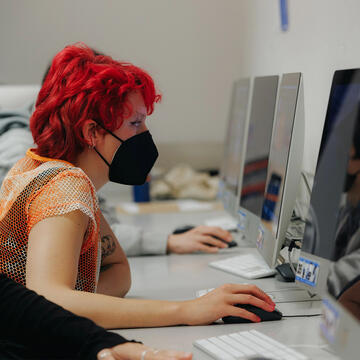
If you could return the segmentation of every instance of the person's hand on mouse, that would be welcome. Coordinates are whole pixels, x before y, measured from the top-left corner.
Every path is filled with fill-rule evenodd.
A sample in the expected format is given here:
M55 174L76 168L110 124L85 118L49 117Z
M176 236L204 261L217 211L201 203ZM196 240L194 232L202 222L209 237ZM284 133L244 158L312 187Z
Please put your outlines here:
M232 242L232 235L227 231L219 227L207 226L199 226L181 234L173 234L169 235L167 245L167 252L171 252L181 254L191 253L195 252L200 251L207 253L216 253L220 247L220 249L228 247L227 243ZM225 240L223 241L216 238L218 238Z
M146 346L142 344L134 343L129 342L124 344L118 345L110 349L104 349L99 352L97 358L99 360L192 360L192 354L179 351L154 349Z
M269 312L275 311L275 304L270 297L255 285L226 284L196 299L188 301L184 303L184 314L185 318L190 320L186 323L189 325L204 325L209 324L225 316L233 316L245 318L253 322L260 322L261 320L257 315L244 309L234 306L237 304L250 304Z

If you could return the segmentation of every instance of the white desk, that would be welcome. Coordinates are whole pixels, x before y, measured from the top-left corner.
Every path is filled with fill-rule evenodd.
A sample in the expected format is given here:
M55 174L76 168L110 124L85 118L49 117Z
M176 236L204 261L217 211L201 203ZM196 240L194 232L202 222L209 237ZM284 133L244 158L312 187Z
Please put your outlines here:
M242 251L254 251L255 249L238 248L231 252L213 255L205 254L158 256L137 257L129 259L132 273L132 287L128 297L173 300L182 300L194 298L197 290L216 287L229 282L242 283L250 281L209 267L208 263L213 260L234 255ZM161 328L137 329L122 329L117 332L130 339L136 339L156 348L169 348L187 351L194 351L192 344L196 339L205 338L238 331L256 329L287 345L295 345L296 349L314 359L338 359L323 348L325 343L321 338L319 332L319 317L301 317L285 318L283 320L253 324L235 324L199 326L181 326ZM123 222L131 223L145 227L160 226L164 229L171 229L183 223L198 224L210 213L182 213L180 214L151 214L132 216L121 216ZM285 289L296 286L295 284L283 283L272 278L252 280L251 282L266 291ZM312 302L281 304L280 308L284 314L304 313L304 309L315 306Z

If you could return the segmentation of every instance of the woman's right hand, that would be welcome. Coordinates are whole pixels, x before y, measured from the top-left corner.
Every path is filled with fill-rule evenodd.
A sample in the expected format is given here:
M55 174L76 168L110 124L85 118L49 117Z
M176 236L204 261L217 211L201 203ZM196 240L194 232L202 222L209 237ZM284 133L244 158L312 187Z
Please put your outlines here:
M123 343L125 344L118 345L110 349L104 349L99 352L97 356L98 360L192 360L192 354L179 351L169 350L160 350L151 348L141 344L128 342L130 343Z
M183 311L185 323L189 325L204 325L209 324L225 316L235 316L244 318L254 322L260 322L261 320L258 316L244 309L234 306L237 304L250 304L260 308L271 313L275 308L275 304L270 297L255 285L226 284L196 299L184 302L183 305Z

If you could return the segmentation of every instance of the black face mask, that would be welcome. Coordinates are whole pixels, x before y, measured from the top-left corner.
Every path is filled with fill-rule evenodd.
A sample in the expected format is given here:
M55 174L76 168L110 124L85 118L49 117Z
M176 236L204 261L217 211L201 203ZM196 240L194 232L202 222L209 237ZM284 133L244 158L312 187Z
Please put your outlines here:
M132 137L124 141L108 130L99 124L101 127L117 139L122 143L117 150L110 165L107 161L98 151L94 146L94 149L102 159L109 167L109 180L113 182L128 185L141 185L145 183L146 179L158 156L158 152L151 135L149 131L146 131Z

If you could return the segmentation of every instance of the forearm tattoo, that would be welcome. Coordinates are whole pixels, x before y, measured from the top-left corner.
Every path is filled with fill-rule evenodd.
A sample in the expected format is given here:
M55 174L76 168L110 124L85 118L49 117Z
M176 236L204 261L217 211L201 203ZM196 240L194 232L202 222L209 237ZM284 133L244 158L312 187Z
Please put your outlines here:
M110 235L104 235L101 239L102 257L102 261L103 261L105 257L109 256L114 253L114 252L116 248L116 243L114 238Z
M112 264L105 264L107 265L102 265L100 268L100 272L103 272L109 269L114 265Z

